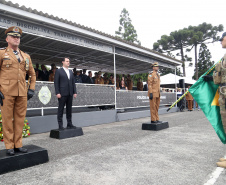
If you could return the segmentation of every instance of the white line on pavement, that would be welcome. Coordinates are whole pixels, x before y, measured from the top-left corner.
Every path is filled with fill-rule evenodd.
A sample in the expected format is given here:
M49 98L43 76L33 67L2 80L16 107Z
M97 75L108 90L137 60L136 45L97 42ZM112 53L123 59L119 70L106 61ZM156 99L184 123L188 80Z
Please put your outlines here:
M214 185L214 184L217 180L220 175L224 170L224 168L218 167L212 172L211 176L210 174L210 179L203 185ZM223 157L226 158L226 156Z

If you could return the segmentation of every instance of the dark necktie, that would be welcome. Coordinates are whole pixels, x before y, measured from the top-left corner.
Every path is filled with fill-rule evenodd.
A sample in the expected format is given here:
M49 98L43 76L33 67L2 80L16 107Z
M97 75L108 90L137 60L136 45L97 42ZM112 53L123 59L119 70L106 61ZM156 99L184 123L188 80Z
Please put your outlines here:
M13 52L15 55L19 63L20 61L21 63L18 51L13 51Z

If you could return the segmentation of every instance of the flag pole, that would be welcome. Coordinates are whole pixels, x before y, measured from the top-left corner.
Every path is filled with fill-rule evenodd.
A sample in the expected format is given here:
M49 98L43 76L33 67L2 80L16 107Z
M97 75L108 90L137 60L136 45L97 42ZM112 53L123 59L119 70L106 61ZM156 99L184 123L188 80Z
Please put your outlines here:
M189 91L190 90L187 91L176 101L167 109L167 113L172 107L176 106L174 105L176 104L184 98ZM214 65L205 73L203 74L206 75L207 75L214 70L217 64L222 61L223 58L220 60ZM203 76L202 74L201 78Z

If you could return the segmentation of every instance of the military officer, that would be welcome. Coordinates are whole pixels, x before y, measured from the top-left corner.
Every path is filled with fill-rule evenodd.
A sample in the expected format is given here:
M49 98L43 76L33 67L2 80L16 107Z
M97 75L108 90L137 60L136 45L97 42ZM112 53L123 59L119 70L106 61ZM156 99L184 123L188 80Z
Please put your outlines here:
M188 103L188 111L192 111L193 98L191 94L190 93L189 91L186 95L186 99ZM188 86L188 90L190 87L191 86Z
M226 99L226 53L220 62L216 64L218 65L215 66L215 71L213 72L213 76L207 75L203 76L204 80L207 81L213 80L215 84L219 84L219 90L218 88L219 95L219 99L220 111L223 127L226 134L226 111L225 107L226 107L225 103ZM226 33L225 31L219 41L221 42L222 48L226 48ZM220 162L217 162L217 166L221 167L226 168L226 159L222 158L220 158Z
M141 78L139 78L137 84L137 90L139 91L143 91L143 81L142 83Z
M102 77L101 78L101 74L100 70L97 74L97 78L95 80L95 84L104 84L104 81Z
M148 93L150 101L150 107L151 119L151 123L155 123L156 124L160 122L159 119L158 111L160 102L160 75L158 73L159 66L157 62L155 62L152 66L153 70L148 76Z
M36 75L32 63L30 56L19 49L20 39L22 34L22 30L18 27L10 27L5 31L6 37L6 41L9 47L0 49L0 98L2 118L3 132L4 141L8 156L9 155L14 155L15 150L19 152L27 152L27 149L22 147L22 135L24 123L27 107L27 100L31 98L34 94L35 87ZM25 78L27 72L30 77L31 77L29 90L27 88Z
M133 88L133 82L131 77L128 73L126 81L128 88L128 90L132 90Z

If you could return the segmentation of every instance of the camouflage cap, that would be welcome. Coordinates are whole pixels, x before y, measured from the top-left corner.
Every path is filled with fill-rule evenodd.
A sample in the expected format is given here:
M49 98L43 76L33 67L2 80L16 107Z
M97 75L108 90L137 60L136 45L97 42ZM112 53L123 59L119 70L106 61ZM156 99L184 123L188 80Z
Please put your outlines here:
M156 63L152 64L152 67L159 67L158 62L154 62Z
M218 40L221 41L222 41L225 36L226 36L226 32L225 31L222 35L222 37Z
M21 37L22 33L22 30L18 27L14 26L9 28L5 31L6 36L7 35L19 37Z

